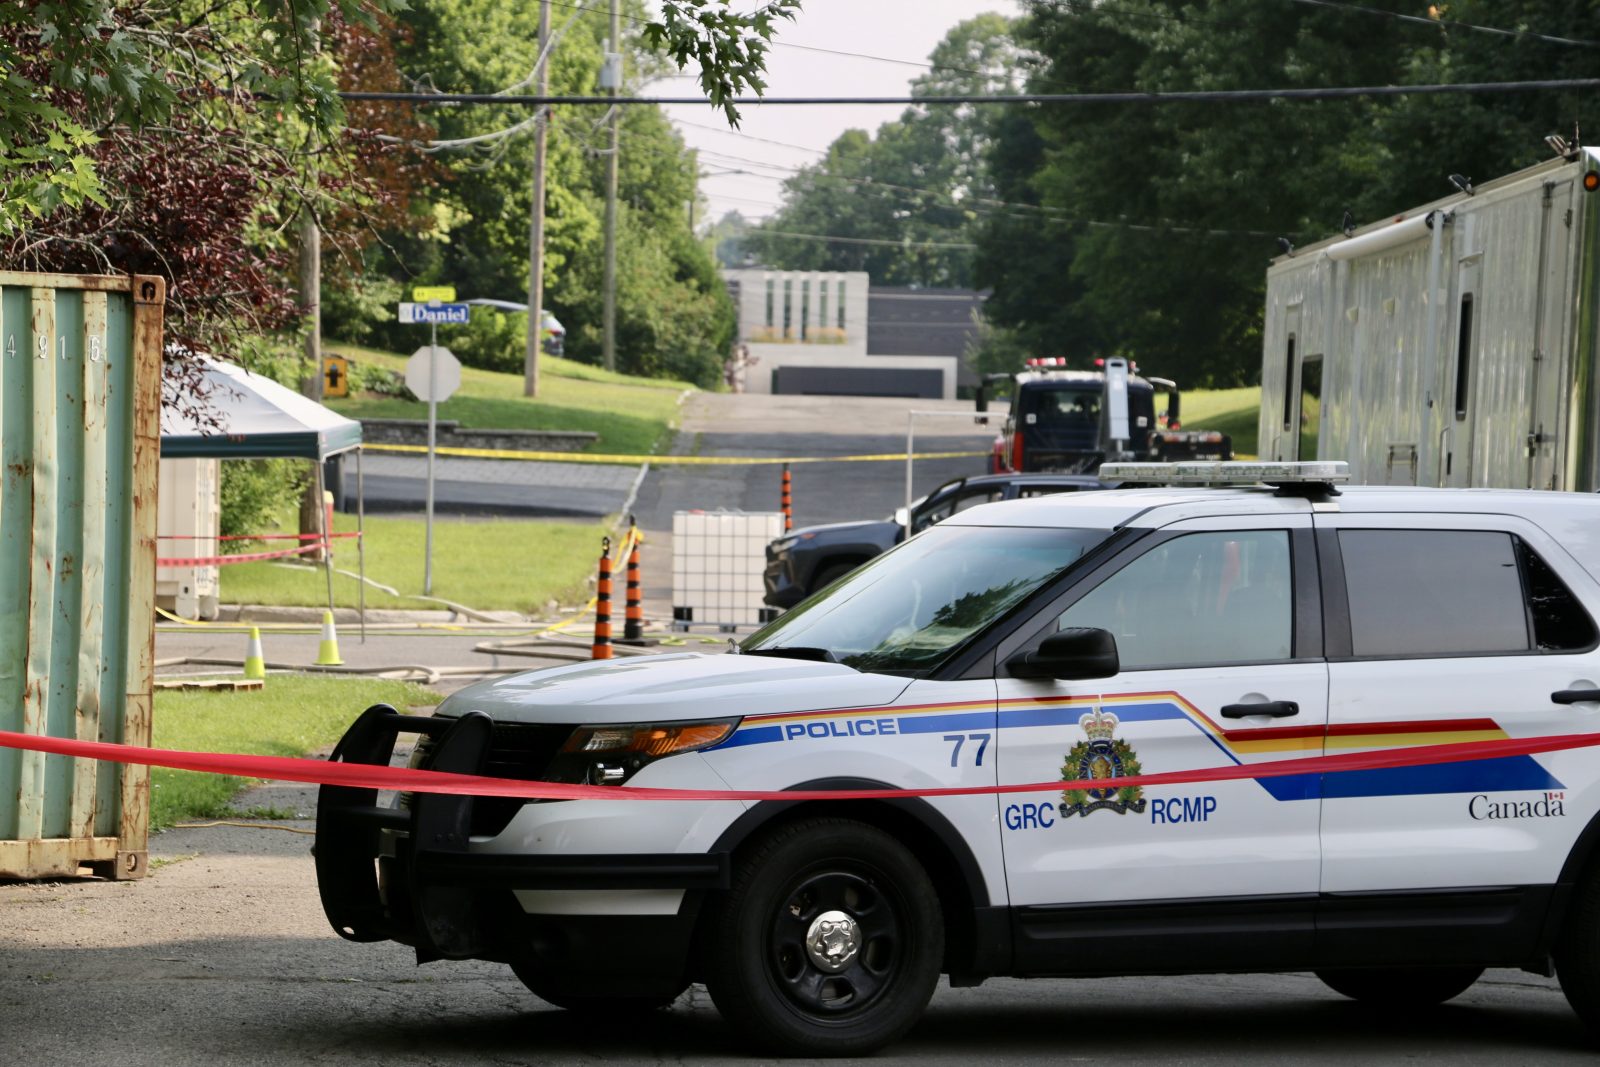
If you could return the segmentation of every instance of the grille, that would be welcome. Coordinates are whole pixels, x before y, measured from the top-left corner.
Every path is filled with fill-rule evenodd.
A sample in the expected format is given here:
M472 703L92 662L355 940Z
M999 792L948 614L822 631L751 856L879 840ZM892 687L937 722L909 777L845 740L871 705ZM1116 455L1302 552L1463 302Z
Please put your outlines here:
M575 728L569 725L496 723L492 730L490 747L481 773L486 776L525 781L544 781L553 758ZM494 836L502 831L526 801L514 798L474 797L470 831L473 835ZM435 741L429 735L418 737L409 765L413 768L428 768ZM401 793L398 806L408 809L411 805L411 793Z

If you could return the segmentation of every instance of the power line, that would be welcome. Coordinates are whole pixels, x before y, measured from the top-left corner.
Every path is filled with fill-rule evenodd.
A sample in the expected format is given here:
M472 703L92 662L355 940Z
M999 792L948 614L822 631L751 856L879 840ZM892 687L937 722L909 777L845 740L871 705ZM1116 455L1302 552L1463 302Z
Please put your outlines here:
M739 137L745 140L783 147L818 155L827 155L828 148L814 148L757 136L740 130L695 122L673 117L672 122L695 128Z
M876 179L830 174L808 167L794 167L754 160L709 150L701 150L706 154L744 164L803 175L808 179L841 182L865 189L879 189L907 194L920 200L937 201L935 205L963 211L982 212L1035 221L1042 217L1065 223L1079 223L1090 226L1143 229L1153 232L1175 232L1219 236L1274 237L1278 231L1197 227L1166 220L1150 223L1141 223L1123 219L1112 221L1081 218L1061 208L973 195L959 199L935 190L897 184ZM764 175L738 171L726 172L767 180L780 180L777 175Z
M905 66L917 67L932 71L948 71L976 75L991 80L1010 80L1008 75L949 65L887 57L790 42L779 39L766 42L772 47L784 48ZM563 7L582 12L587 11L605 13L603 9L557 0L551 0L552 5ZM624 14L623 19L640 24L651 24L654 20Z
M891 246L901 248L927 248L973 250L978 246L969 242L949 242L906 240L901 240L882 238L861 238L827 235L820 235L778 230L763 229L749 231L740 238L775 236L789 239L810 240L833 243L879 246Z
M771 43L780 47L890 64L922 68L931 72L951 72L969 74L991 81L1004 81L1010 83L1011 75L991 72L970 68L885 57L788 42L779 40Z
M769 97L737 98L727 102L735 106L815 106L838 105L879 106L940 105L1047 105L1221 103L1442 95L1472 95L1544 91L1600 90L1599 78L1437 84L1263 89L1049 94L967 94L940 96L846 97ZM534 106L637 106L696 105L713 106L705 97L646 97L501 95L477 93L440 93L345 91L337 94L346 101L385 101L424 104L457 104Z
M1600 41L1569 38L1530 31L1487 26L1446 19L1412 15L1363 5L1339 2L1335 0L1291 0L1302 5L1382 17L1401 22L1424 25L1435 28L1453 28L1499 36L1539 41L1547 43L1590 48L1600 48Z

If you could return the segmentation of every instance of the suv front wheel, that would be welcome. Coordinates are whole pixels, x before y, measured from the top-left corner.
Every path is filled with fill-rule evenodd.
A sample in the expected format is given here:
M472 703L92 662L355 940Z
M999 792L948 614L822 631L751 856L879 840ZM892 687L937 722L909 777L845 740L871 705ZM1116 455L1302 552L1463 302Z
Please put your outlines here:
M945 927L937 895L923 867L897 839L875 827L845 818L816 818L787 824L763 840L738 863L732 885L705 927L706 985L721 1015L754 1043L779 1055L840 1056L866 1054L902 1036L918 1021L935 987L942 963Z
M1353 999L1381 1008L1416 1008L1441 1004L1461 994L1478 980L1484 969L1471 967L1435 967L1431 968L1414 968L1317 970L1317 977L1333 990Z

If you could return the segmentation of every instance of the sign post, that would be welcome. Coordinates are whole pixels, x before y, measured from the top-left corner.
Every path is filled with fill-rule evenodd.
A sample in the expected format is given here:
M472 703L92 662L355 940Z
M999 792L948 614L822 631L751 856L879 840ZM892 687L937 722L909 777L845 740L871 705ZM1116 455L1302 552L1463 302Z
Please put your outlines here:
M426 323L430 325L430 344L417 350L406 363L405 378L407 386L414 396L428 403L428 430L425 517L424 595L431 595L437 404L449 398L460 385L461 365L451 352L437 345L437 323L464 324L469 320L469 305L437 302L454 299L455 292L452 286L418 287L413 296L431 301L425 304L403 302L398 306L401 323Z

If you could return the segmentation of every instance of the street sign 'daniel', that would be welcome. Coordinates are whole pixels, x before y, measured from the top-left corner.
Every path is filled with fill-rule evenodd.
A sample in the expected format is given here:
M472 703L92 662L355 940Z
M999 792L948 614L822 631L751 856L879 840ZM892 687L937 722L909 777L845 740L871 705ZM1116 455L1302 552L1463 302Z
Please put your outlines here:
M418 400L442 402L448 399L461 384L461 365L446 346L421 346L407 361L404 376L407 387ZM434 354L433 361L435 365L430 369L430 352Z
M330 354L323 359L323 396L328 399L348 396L348 360L344 357Z
M460 325L468 323L470 318L470 305L457 303L424 303L402 302L398 306L398 320L404 324Z

